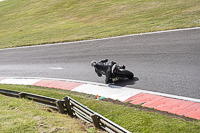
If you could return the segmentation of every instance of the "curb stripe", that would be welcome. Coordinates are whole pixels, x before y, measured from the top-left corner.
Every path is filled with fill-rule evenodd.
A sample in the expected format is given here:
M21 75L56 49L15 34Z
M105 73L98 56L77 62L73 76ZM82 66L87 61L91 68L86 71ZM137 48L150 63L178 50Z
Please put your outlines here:
M196 119L200 119L200 105L198 108L194 109L193 110L189 112L185 115L183 116L190 117Z
M18 78L14 79L10 78L11 79L7 78L9 79L4 79L0 81L1 84L12 84L25 85L31 85L41 80L42 79L20 79L22 78L16 79Z
M195 102L185 101L183 101L185 102L181 104L168 111L170 113L176 114L179 115L183 115L187 113L189 111L184 111L184 109L186 109L191 108L189 107L195 104Z
M139 104L143 106L144 107L153 108L157 110L164 111L168 111L166 112L171 113L179 115L183 115L186 117L188 117L196 119L200 119L200 103L197 103L189 101L182 100L171 98L169 98L161 96L144 93L140 93L138 94L133 96L126 100L125 102L129 102L133 104Z
M197 110L200 106L200 103L195 103L191 105L186 108L184 108L177 112L178 115L183 115L187 113L190 114L189 112ZM188 114L187 116L189 117Z
M79 83L73 82L63 81L49 80L42 80L40 81L35 83L32 85L38 86L52 88L57 88L65 90L71 90L83 84L84 83Z
M72 90L73 91L89 94L102 96L108 98L115 99L113 100L118 100L123 102L124 101L130 97L134 95L139 93L138 91L134 91L134 89L131 89L116 87L101 86L88 84L82 84L84 85L79 86Z

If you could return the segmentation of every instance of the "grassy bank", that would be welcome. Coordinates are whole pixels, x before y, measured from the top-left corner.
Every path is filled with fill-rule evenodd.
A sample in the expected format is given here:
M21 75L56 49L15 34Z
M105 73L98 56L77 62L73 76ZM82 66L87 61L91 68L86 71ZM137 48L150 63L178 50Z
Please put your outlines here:
M37 94L54 98L61 99L67 95L73 98L91 109L101 114L107 118L123 127L132 132L181 132L179 133L188 132L199 132L200 128L200 121L196 120L192 121L188 121L184 119L170 116L168 115L162 115L153 111L147 111L144 109L138 109L138 108L121 105L114 104L110 102L100 101L95 100L95 96L88 95L80 93L73 92L56 89L45 88L39 87L30 86L10 85L0 85L0 88L12 90ZM27 104L22 100L19 102L22 104ZM1 120L5 117L0 113ZM18 108L18 112L22 109ZM1 124L2 128L4 125ZM1 104L3 104L1 99ZM6 106L10 106L10 103L9 105Z
M53 133L57 132L74 133L94 133L98 132L95 130L94 126L86 127L81 121L74 119L67 115L62 115L55 111L47 108L36 103L32 101L24 99L19 99L8 97L5 96L0 94L0 132L5 133L12 133L33 132L44 132Z
M0 48L13 47L27 45L33 45L47 43L63 42L68 41L81 40L99 38L129 34L162 30L200 26L200 0L97 0L86 0L82 1L78 0L27 0L5 0L0 3Z

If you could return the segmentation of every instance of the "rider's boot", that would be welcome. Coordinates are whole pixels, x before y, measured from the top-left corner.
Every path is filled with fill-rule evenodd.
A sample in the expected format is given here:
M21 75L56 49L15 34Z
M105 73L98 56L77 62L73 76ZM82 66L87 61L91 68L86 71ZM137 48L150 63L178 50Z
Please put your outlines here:
M112 83L112 79L108 79L110 80L105 80L106 85L107 84Z

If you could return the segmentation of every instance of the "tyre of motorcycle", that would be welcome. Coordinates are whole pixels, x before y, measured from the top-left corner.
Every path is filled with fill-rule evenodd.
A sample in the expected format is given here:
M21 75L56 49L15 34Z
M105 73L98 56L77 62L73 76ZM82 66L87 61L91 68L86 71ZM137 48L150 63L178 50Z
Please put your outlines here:
M128 70L120 69L119 70L117 74L118 77L126 78L131 79L133 79L134 75L133 73Z
M117 77L114 77L116 78L112 78L113 83L114 82L119 80L121 78Z

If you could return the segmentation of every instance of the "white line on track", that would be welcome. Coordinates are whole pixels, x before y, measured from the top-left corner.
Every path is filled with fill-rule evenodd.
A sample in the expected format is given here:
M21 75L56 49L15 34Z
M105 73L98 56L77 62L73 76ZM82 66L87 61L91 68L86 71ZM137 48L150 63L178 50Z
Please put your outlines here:
M129 37L143 35L157 34L164 33L173 32L182 31L195 30L200 29L200 27L194 27L190 28L176 29L163 31L149 32L145 33L133 34L120 36L112 37L98 39L86 40L81 41L67 42L60 43L46 44L41 45L27 46L12 48L0 49L1 50L9 50L13 49L28 48L38 47L49 46L59 45L68 44L78 43L85 42L89 42L94 41L105 40L118 38Z
M49 67L50 69L57 70L63 70L65 68L59 67Z

